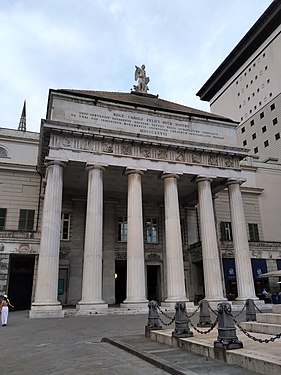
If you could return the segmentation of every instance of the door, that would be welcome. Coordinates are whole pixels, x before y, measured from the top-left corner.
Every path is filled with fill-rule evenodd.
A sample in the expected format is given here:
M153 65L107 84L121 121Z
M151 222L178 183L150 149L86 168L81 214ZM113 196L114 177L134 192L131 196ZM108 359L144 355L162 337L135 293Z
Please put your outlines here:
M153 300L158 302L160 305L161 300L160 285L160 265L147 265L147 298L149 301Z
M115 263L115 303L118 304L122 303L126 298L126 287L127 267L127 261L123 260L116 260Z
M8 289L8 295L11 302L15 307L15 310L23 310L30 309L31 305L32 290L35 259L35 255L20 255L12 254L10 257L10 267Z
M58 299L61 303L62 305L66 305L67 303L67 291L68 273L68 269L66 268L60 268L59 270L58 289Z

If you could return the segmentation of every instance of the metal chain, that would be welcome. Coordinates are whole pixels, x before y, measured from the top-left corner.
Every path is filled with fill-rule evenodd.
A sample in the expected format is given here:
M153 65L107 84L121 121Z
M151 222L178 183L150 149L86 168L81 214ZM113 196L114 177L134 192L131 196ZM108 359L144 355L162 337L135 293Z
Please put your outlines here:
M245 303L241 311L235 316L234 317L234 318L238 318L242 313L246 307L246 303Z
M249 338L253 340L254 341L261 343L266 343L273 342L277 339L280 339L281 337L281 333L278 334L269 338L270 339L260 339L251 335L250 333L245 330L247 329L242 328L240 325L233 316L232 314L229 315L232 317L235 324L240 330L243 333Z
M211 311L212 312L216 315L218 315L218 312L212 309L209 303L208 302L208 307Z
M202 334L207 334L211 332L215 327L216 326L218 321L218 317L216 317L216 319L209 329L204 331L200 330L189 320L190 325L191 325L196 332Z
M168 326L172 324L175 320L175 314L172 318L166 314L165 313L165 312L160 309L158 305L157 308L166 318L167 318L171 320L169 323L165 323L161 318L158 312L156 310L157 316L158 318L163 325Z
M185 311L185 314L188 319L192 318L198 311L199 311L200 307L199 305L194 312L193 312L189 317Z
M261 313L263 313L257 306L254 302L254 304L255 308Z

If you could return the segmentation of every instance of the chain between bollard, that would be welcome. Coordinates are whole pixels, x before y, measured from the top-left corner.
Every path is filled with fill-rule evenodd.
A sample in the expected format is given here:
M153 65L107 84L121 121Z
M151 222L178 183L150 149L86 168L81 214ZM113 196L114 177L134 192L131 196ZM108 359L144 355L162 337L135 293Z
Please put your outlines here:
M157 308L166 318L171 319L170 323L165 323L161 318L158 312L157 313L158 318L163 325L168 326L172 324L175 320L175 315L172 317L168 316L165 312L161 310L159 306L157 306Z
M246 303L245 303L242 309L238 314L234 316L234 318L238 318L242 313L245 309L246 307Z
M218 315L218 312L212 309L209 303L208 302L208 307L211 311L212 312L216 315Z
M212 325L208 330L202 331L197 328L190 320L188 321L194 330L198 333L203 334L207 334L211 332L216 326L218 321L218 317L217 315L216 319Z
M254 304L255 308L261 313L263 313L257 306L254 302Z
M200 306L198 306L194 312L189 316L185 313L186 317L189 319L193 317L200 309Z
M244 334L249 338L256 342L262 343L266 343L273 342L277 339L280 339L281 337L281 333L277 334L276 335L271 337L268 339L260 339L250 334L246 329L242 328L235 318L232 314L229 315L232 317L235 324L243 334Z

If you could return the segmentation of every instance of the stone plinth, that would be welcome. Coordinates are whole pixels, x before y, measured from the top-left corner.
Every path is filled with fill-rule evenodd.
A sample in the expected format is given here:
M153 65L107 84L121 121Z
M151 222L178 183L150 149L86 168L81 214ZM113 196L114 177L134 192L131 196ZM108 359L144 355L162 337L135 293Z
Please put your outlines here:
M64 318L64 312L63 312L61 304L59 302L56 304L51 303L47 304L43 304L37 303L39 304L32 303L32 308L29 312L29 318Z

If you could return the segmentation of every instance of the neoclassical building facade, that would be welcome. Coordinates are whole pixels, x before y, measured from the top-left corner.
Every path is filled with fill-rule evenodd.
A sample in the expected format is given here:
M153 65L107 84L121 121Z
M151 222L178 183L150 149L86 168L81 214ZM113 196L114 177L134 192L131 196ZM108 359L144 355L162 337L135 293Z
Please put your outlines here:
M63 316L61 302L77 306L78 313L85 314L106 309L108 305L120 302L122 307L129 309L146 307L148 299L155 299L164 306L170 306L180 300L192 306L196 295L204 295L208 301L216 303L225 298L222 266L219 251L214 206L215 195L226 188L229 198L229 210L231 218L237 285L237 300L243 302L247 298L256 298L241 190L241 186L245 181L241 173L240 162L247 154L236 145L235 124L232 120L163 100L154 95L136 92L122 93L70 90L50 90L46 120L41 125L38 167L43 178L42 185L43 206L41 239L34 299L29 316ZM193 247L197 249L199 264L192 269L189 249Z

